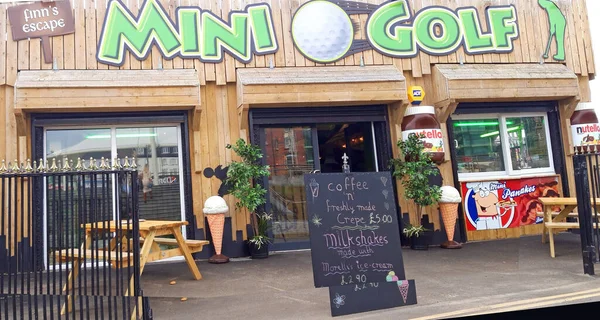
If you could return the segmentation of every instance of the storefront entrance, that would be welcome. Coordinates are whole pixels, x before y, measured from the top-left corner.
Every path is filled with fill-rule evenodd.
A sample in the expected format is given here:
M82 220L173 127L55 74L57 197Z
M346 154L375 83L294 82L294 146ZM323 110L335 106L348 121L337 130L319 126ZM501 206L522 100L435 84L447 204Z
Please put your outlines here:
M382 118L359 121L350 114L345 117L329 117L329 123L325 118L313 117L313 123L285 124L260 124L254 129L258 131L257 141L263 150L265 164L269 165L271 174L264 182L268 192L265 210L273 216L272 226L273 250L284 250L309 248L309 232L305 199L304 174L313 172L328 173L342 173L343 155L347 154L351 172L378 172L389 157L389 144L381 141L390 141L385 130L376 130L386 124L384 113ZM287 117L301 121L311 121L300 117ZM259 114L255 119L261 122Z

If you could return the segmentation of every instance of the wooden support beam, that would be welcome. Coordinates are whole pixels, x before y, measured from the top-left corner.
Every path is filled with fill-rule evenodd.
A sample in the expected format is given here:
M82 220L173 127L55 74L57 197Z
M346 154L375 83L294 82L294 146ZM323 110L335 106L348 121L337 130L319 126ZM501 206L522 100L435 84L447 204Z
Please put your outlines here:
M581 96L576 96L559 102L559 109L560 123L563 142L565 155L570 156L574 154L574 149L572 141L573 141L572 136L570 119L574 112L577 106L581 100Z
M400 102L393 103L389 105L390 120L390 124L391 136L394 142L398 141L402 137L402 133L401 126L404 115L409 105L408 101L398 101Z
M200 129L201 118L201 114L202 110L200 105L195 105L193 111L193 131L199 131Z
M27 134L27 121L26 123L27 115L21 110L23 109L15 108L14 113L16 121L17 136L26 136Z
M436 109L436 114L439 122L442 123L446 123L448 118L450 117L450 115L454 113L458 105L457 101L453 99L449 99L444 101L436 103L434 105Z
M581 96L576 96L568 99L566 99L559 105L562 105L564 109L563 112L563 116L564 116L569 119L573 114L577 106L581 100Z
M240 129L240 131L247 131L249 128L249 112L250 106L247 104L242 104L238 106L238 117ZM240 134L241 137L244 138L244 135Z

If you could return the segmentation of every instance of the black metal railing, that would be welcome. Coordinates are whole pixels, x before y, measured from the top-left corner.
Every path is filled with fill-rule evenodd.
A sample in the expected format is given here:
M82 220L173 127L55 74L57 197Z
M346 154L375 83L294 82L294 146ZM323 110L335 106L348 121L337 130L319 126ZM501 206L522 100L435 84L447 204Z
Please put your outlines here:
M124 160L78 160L76 165L65 159L62 163L53 161L51 166L29 162L19 165L2 163L0 167L0 319L151 319L151 312L148 301L143 295L140 285L140 245L138 211L137 172L134 161Z
M586 148L576 148L574 158L575 180L581 241L583 260L584 272L590 275L594 275L594 264L600 263L600 215L599 211L600 201L600 146L589 146Z

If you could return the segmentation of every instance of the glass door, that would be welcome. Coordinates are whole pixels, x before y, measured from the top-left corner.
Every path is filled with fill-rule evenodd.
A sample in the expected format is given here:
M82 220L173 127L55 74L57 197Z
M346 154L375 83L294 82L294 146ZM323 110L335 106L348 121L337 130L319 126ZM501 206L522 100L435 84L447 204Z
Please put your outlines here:
M270 168L270 175L265 184L268 192L267 197L266 211L273 216L272 225L273 250L309 248L309 232L305 199L304 174L320 169L316 127L306 126L291 126L289 127L269 127L261 129L261 143L266 163Z
M342 173L342 158L345 153L348 157L348 163L352 172L370 172L379 171L377 163L377 153L374 136L373 124L369 121L359 123L322 123L309 125L271 126L261 128L261 145L263 149L265 162L269 166L271 175L264 181L267 192L266 212L272 215L271 237L274 239L273 250L284 250L309 248L309 238L308 215L305 200L304 174L316 171L323 173Z

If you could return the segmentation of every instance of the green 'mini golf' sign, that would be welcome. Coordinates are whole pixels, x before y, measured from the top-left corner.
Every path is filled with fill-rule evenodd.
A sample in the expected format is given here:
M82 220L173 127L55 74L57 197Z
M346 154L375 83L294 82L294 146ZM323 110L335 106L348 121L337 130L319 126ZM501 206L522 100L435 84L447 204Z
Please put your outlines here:
M517 11L514 5L492 6L486 8L483 22L477 9L473 7L462 7L455 10L438 6L428 6L414 13L407 0L394 0L378 5L360 2L345 1L313 0L302 5L294 14L291 25L291 33L294 45L306 58L319 63L331 63L358 52L374 49L386 56L401 58L413 58L421 52L438 56L451 54L462 47L467 54L473 55L487 53L509 53L513 51L513 41L519 37ZM119 66L124 62L125 50L129 50L139 60L145 59L154 43L166 59L177 57L199 59L204 62L221 62L225 51L241 62L250 62L253 54L262 55L276 52L278 48L271 10L267 3L250 4L242 11L231 11L227 22L209 11L196 7L178 7L175 14L177 20L173 22L158 0L146 0L137 16L131 13L120 0L113 0L109 4L98 46L97 60L104 63ZM555 60L564 61L564 28L551 27L557 23L551 25L547 49L543 56L548 57L551 41L556 39L558 53L553 56ZM551 0L540 0L539 5L556 21L562 13ZM359 14L368 14L368 19L364 25L360 24ZM361 29L365 31L366 39L357 39L356 35Z
M248 5L243 12L230 12L228 24L212 13L196 7L180 7L176 9L177 24L170 20L169 16L157 0L146 0L137 18L118 0L109 3L98 47L97 60L107 64L120 66L124 63L125 47L140 60L145 59L150 51L152 44L156 44L165 58L183 57L199 59L204 62L220 62L223 58L223 50L242 62L249 62L254 54L266 54L276 52L278 48L276 40L270 8L267 4Z

